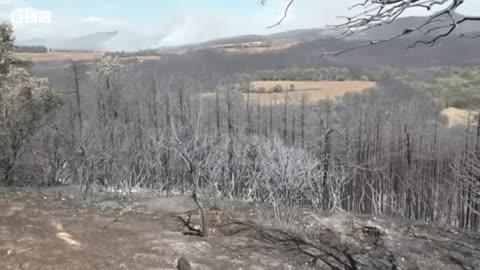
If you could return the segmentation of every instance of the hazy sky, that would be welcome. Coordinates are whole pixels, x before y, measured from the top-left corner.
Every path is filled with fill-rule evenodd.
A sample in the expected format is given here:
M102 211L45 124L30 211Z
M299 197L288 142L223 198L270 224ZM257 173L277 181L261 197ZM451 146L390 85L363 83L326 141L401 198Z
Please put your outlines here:
M361 0L297 0L294 4L287 19L279 26L273 29L267 29L267 26L275 22L281 15L288 0L268 0L266 6L262 6L259 0L0 0L0 17L4 20L10 20L11 11L21 8L31 8L38 11L50 11L52 15L52 24L14 24L17 40L23 40L35 38L73 37L94 32L115 30L121 32L117 42L120 47L131 48L142 48L160 45L175 45L202 41L218 38L244 34L264 34L300 28L308 28L321 27L336 21L336 16L348 14L347 7ZM480 14L480 0L468 0L460 12L467 13ZM158 44L151 44L153 39Z

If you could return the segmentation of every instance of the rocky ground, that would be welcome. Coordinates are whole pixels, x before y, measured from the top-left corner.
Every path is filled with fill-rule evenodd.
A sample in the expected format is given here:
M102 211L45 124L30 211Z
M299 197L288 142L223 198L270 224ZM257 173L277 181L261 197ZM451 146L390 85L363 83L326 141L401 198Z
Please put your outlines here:
M410 221L351 215L343 213L329 214L314 213L306 210L297 210L294 222L287 226L269 224L271 210L252 204L217 200L203 203L208 208L207 215L210 235L207 239L197 236L194 229L199 229L200 220L194 204L189 197L179 196L164 197L154 193L144 193L119 200L112 194L105 193L95 199L95 203L86 204L76 199L74 193L66 189L29 190L0 189L0 269L175 269L178 258L185 257L195 269L480 269L480 234L467 232L454 228ZM190 231L182 221L189 221Z

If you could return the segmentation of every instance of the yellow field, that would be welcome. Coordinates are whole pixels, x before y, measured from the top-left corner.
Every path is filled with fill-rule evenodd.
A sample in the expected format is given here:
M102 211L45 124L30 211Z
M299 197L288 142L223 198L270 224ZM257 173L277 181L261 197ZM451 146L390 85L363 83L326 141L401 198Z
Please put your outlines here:
M232 53L240 53L253 54L271 51L284 50L292 47L297 44L295 43L274 43L276 44L272 44L272 46L268 47L257 47L237 48L226 48L222 50Z
M123 60L134 60L135 58L140 61L147 60L160 60L161 58L161 56L153 55L149 55L151 56L139 56L135 57L133 56L127 57L123 57L119 59Z
M21 60L30 60L34 62L55 61L64 61L68 60L81 61L90 61L100 59L103 55L103 53L95 52L50 52L48 53L16 53L15 56Z
M60 61L67 61L71 60L76 61L92 61L96 60L101 59L104 54L101 52L50 52L48 53L16 53L15 56L21 60L30 60L34 62ZM137 59L141 61L144 60L159 60L161 56L138 56ZM120 60L130 60L134 59L134 57L124 57Z
M470 124L475 126L476 122L474 119L477 114L478 116L478 112L455 108L453 107L449 107L441 111L441 115L446 116L448 119L448 125L449 127L460 126L467 126L469 115L470 113Z
M291 84L295 85L295 91L288 91L288 96L289 102L299 103L304 95L308 102L317 102L321 100L332 99L343 96L347 93L352 92L362 92L376 87L376 82L364 81L257 81L252 83L256 89L263 87L268 90L278 85L282 86L283 89L290 89ZM262 94L250 93L250 99L261 103L267 105L271 102L275 104L280 104L284 102L285 98L285 93L268 93ZM245 99L247 98L247 94L243 94Z

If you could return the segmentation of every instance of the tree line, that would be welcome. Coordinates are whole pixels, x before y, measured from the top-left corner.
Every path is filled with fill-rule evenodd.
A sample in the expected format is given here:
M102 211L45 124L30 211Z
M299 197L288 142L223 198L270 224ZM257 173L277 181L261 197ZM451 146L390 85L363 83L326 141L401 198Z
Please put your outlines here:
M373 74L371 75L357 69L342 67L308 67L293 66L284 68L259 70L253 73L239 73L234 76L241 81L276 81L280 80L293 81L316 81L327 80L334 81L357 80L369 81L374 79Z

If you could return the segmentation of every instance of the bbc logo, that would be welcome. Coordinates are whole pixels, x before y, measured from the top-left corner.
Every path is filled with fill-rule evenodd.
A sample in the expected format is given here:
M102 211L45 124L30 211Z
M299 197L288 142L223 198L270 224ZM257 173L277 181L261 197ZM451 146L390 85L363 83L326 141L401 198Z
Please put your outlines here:
M24 8L22 9L17 9L11 12L11 23L14 24L51 24L52 22L52 12L47 10L38 10L31 8Z

